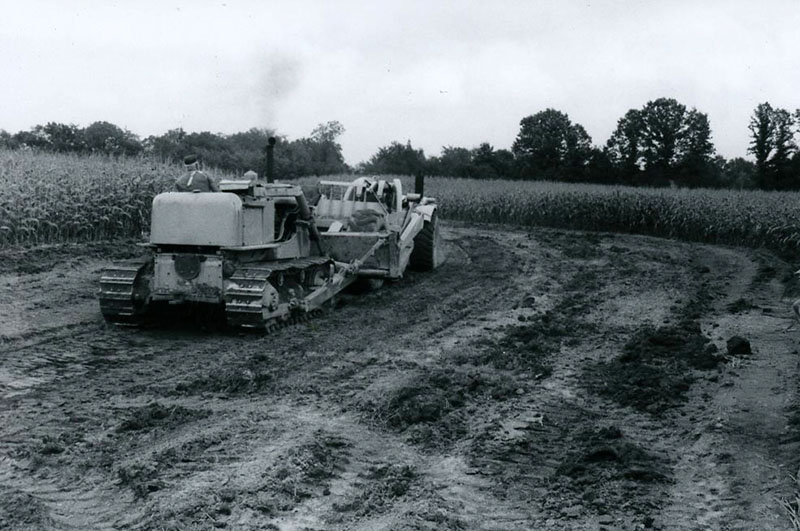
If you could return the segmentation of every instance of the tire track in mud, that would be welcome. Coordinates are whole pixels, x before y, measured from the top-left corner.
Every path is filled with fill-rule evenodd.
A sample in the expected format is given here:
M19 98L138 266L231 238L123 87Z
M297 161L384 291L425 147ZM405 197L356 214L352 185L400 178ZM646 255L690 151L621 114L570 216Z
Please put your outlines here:
M103 355L114 354L119 361L130 350L138 345L137 341L110 337L97 342L96 337L104 332L93 322L88 323L84 322L65 326L45 333L44 337L30 338L21 338L14 342L9 342L0 347L0 355L3 359L3 365L0 369L0 396L8 398L25 393L32 389L42 385L54 383L54 380L72 378L85 374L101 362Z
M710 310L701 320L703 330L724 352L726 339L738 334L752 340L754 353L750 356L730 357L730 366L720 373L718 380L698 382L692 392L694 397L674 421L674 444L686 448L675 461L675 482L663 511L663 519L672 523L673 529L695 529L699 521L707 526L733 529L792 529L777 500L794 496L795 483L786 472L786 463L790 463L795 452L780 443L787 430L787 404L792 401L797 382L796 339L785 329L791 320L786 289L778 278L788 276L793 268L759 252L746 252L725 248L710 248L712 252L701 257L699 263L717 273L717 296Z
M56 333L32 343L4 349L4 365L28 379L25 386L17 385L5 398L7 421L4 436L24 438L34 433L57 433L64 429L63 418L27 404L26 395L41 401L59 403L101 425L108 426L108 416L94 409L94 404L112 397L115 402L126 402L120 393L144 394L160 376L162 382L186 380L187 375L202 373L209 367L241 363L241 355L270 353L275 360L286 352L307 349L320 343L315 337L304 337L306 331L297 327L282 331L275 337L199 337L194 333L141 332L103 328L89 330L68 326L65 334ZM94 477L97 486L78 485L41 478L30 467L31 458L21 461L4 458L1 472L4 489L12 489L34 497L50 513L44 517L58 528L80 527L99 528L104 520L111 526L122 524L113 515L137 514L135 502L120 506L118 478ZM341 332L341 326L371 304L382 304L376 313L382 314L369 322L368 333L379 342L393 333L398 324L411 329L419 319L419 301L413 304L401 300L408 287L391 289L395 307L387 310L384 306L388 296L377 294L344 306L344 316L333 315L330 321L314 324L314 334L327 334L329 338ZM411 280L411 290L437 290L436 285L421 275ZM291 373L293 369L306 373L310 367L292 367L299 360L289 359L277 365ZM440 329L455 319L451 316L437 320L434 326ZM281 347L271 345L261 350L264 343L274 339L286 341ZM326 347L340 347L342 340L334 339ZM317 368L331 361L326 357L319 357ZM449 290L461 283L455 278L449 281ZM67 513L61 508L66 504L78 510ZM58 475L63 478L70 475L68 466ZM359 346L363 351L370 347L368 342ZM34 424L38 425L32 432L25 428ZM17 446L31 442L22 439ZM60 464L46 463L58 469ZM462 307L461 300L452 307ZM480 292L472 296L481 299Z
M8 514L19 513L21 509L29 514L29 520L18 529L34 529L38 528L66 530L103 529L116 529L129 527L142 516L138 511L131 511L129 507L121 508L118 499L119 494L111 491L102 485L98 486L77 482L68 482L61 478L39 478L33 483L13 464L9 464L7 459L0 459L0 496L4 499L0 506ZM11 521L10 526L11 530L20 523ZM18 504L24 504L28 507L20 508Z
M12 493L0 507L19 526L25 504L40 513L31 528L211 529L223 525L238 529L596 529L633 529L675 521L737 515L743 489L727 489L732 478L718 473L719 484L700 505L688 504L677 490L696 474L714 470L699 448L684 459L680 453L693 436L692 423L682 413L708 420L709 408L679 409L659 417L621 407L586 384L586 367L615 358L638 329L672 320L704 280L702 254L713 248L644 238L552 231L521 232L457 227L445 232L451 260L433 274L409 274L405 280L364 296L346 298L333 314L267 336L199 333L182 326L150 331L108 328L92 323L54 332L37 345L16 341L0 350L16 373L31 378L30 386L0 400L0 492ZM732 280L724 277L743 263L740 251L714 253L715 267L729 266L706 287L718 298L734 292L753 268ZM694 405L732 376L723 373L719 382L697 384L688 396ZM402 425L384 416L388 406L403 408ZM528 365L522 347L541 356L543 365ZM725 334L740 324L722 322ZM731 446L725 437L708 440Z
M533 525L540 529L561 528L567 520L571 529L595 529L602 517L593 516L586 499L572 493L559 472L570 457L579 459L595 450L584 446L583 433L613 429L615 420L606 413L612 408L585 392L583 366L603 356L605 352L591 345L608 343L607 330L597 330L593 308L602 299L607 277L614 272L590 250L579 243L574 250L569 244L562 252L567 255L576 253L582 260L548 276L557 280L544 311L564 320L570 332L571 340L552 347L548 356L552 371L539 382L527 386L524 394L491 414L484 413L483 425L472 439L471 448L466 449L472 473L487 477L493 485L492 490L503 497L525 505L529 516L518 528L529 528ZM612 336L626 333L612 328ZM579 349L570 344L579 338ZM525 321L517 326L526 326Z
M468 289L460 291L455 303L451 303L451 307L460 310L465 306L469 309L470 305L464 303L475 300L493 303L497 298L497 293L502 292L510 292L509 287L498 281L493 290L491 289L487 290L485 286L486 276L501 273L507 273L508 268L496 267L482 269L476 268L472 271L475 273L473 285L470 290L467 283ZM433 313L434 319L431 319L431 314L426 315L427 321L425 324L430 326L434 331L439 331L443 328L441 323L443 319L435 319L444 313L446 318L453 322L457 322L459 318L451 319L453 317L438 308ZM493 499L488 494L485 489L482 489L477 492L473 491L465 495L474 498L489 500ZM551 413L547 412L547 418L557 418L564 417L564 412L560 410ZM493 500L488 503L483 504L483 508L496 507L502 507L502 504L498 504L498 500ZM303 363L304 371L303 378L307 378L309 369L308 364ZM330 362L325 355L319 359L324 363ZM517 514L516 518L521 521L525 521L526 517ZM462 499L454 496L453 501L464 503ZM485 483L476 485L472 481L473 487L485 487ZM414 355L413 350L408 350L412 362ZM559 437L552 437L553 441L558 445ZM370 351L369 345L361 351ZM393 326L394 321L390 320L385 320ZM419 334L424 338L429 336L429 334ZM377 372L386 371L381 366ZM475 260L472 260L471 268L475 266ZM485 305L481 304L480 308L485 311ZM381 333L381 330L373 330L373 332ZM475 243L471 239L470 244ZM502 310L502 304L498 309ZM464 491L460 495L465 496ZM296 341L294 347L298 346ZM347 320L347 315L343 319ZM510 518L513 522L514 517ZM381 300L376 302L380 304ZM500 510L495 513L504 511ZM401 340L397 342L403 343ZM514 514L512 510L510 514ZM464 287L463 283L459 282ZM447 324L445 322L445 329Z

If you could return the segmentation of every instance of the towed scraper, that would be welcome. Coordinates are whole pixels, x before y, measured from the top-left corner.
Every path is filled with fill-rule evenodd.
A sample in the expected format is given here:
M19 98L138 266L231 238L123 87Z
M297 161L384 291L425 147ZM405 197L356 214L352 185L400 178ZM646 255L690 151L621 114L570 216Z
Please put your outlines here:
M147 260L120 262L104 269L100 279L99 304L106 321L134 326L143 322L153 305L179 306L199 304L222 305L228 326L269 330L277 326L303 319L318 310L354 281L375 283L401 278L408 267L432 271L442 260L436 201L416 193L404 194L400 179L390 181L361 177L351 182L323 181L311 187L275 183L261 179L221 181L219 193L166 192L153 199L150 237Z

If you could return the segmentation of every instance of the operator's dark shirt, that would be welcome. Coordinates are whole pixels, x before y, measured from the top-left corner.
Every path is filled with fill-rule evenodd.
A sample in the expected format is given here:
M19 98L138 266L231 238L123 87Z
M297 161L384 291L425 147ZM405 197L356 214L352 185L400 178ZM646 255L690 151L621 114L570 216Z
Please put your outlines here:
M200 170L193 170L187 172L177 179L176 184L176 189L181 192L218 192L220 191L218 186L213 179Z

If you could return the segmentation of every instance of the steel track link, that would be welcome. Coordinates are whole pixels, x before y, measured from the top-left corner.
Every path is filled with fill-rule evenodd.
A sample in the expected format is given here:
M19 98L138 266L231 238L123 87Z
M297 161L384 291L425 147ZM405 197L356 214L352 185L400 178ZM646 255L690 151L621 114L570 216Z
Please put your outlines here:
M118 324L135 326L141 324L144 315L143 308L143 301L137 300L137 281L144 273L149 263L133 262L123 262L104 268L100 280L99 301L102 314L106 321Z
M269 333L289 325L308 320L311 314L317 313L297 310L265 320L263 311L264 305L264 292L271 280L275 282L277 273L298 272L325 265L331 262L328 257L312 257L261 266L239 268L229 279L232 285L226 289L225 298L225 311L227 324L232 327L257 329Z

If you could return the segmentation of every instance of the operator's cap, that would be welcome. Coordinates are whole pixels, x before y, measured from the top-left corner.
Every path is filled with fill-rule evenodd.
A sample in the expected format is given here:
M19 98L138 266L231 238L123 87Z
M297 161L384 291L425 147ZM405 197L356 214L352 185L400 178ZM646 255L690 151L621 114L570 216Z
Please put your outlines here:
M193 164L198 161L198 156L194 154L193 154L185 156L183 160L183 161L185 165Z

